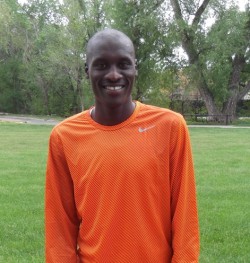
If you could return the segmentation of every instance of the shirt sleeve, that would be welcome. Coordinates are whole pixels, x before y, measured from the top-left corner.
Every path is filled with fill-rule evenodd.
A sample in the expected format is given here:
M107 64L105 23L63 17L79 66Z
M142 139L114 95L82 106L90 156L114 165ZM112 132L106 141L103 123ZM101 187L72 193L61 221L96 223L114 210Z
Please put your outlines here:
M79 221L77 215L74 198L73 184L63 149L61 141L55 129L54 129L51 134L49 142L49 147L46 173L45 196L45 251L46 263L72 263L77 262L77 239L79 227Z
M187 126L182 116L179 121L174 124L172 131L170 167L171 179L171 202L172 224L172 246L173 252L172 263L198 263L199 259L199 231L198 222L197 205L195 183L194 168L191 147L190 139Z

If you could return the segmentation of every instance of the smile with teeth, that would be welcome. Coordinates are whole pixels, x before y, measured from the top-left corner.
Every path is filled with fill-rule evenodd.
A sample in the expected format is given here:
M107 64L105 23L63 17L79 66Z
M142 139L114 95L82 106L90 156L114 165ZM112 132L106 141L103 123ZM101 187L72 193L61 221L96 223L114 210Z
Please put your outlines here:
M105 86L104 88L108 90L120 90L125 86Z

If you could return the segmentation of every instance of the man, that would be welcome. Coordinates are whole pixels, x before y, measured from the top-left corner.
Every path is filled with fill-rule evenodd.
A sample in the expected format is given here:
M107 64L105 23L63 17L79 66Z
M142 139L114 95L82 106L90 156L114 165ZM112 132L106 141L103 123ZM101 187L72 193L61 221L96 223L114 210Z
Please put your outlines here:
M95 104L92 108L65 120L54 128L50 138L46 180L46 263L94 262L103 263L139 263L198 262L199 248L199 239L194 174L189 136L185 122L180 115L169 110L143 104L132 100L131 93L136 75L135 54L133 44L127 36L118 30L106 29L95 34L90 40L87 47L86 73L91 83L95 98Z

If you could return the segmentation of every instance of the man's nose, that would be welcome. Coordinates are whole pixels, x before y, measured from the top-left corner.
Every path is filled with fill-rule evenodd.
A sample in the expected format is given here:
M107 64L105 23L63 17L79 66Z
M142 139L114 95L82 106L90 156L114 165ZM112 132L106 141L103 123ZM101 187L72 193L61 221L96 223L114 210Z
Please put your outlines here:
M113 67L110 67L109 71L106 75L105 78L113 82L114 82L122 78L122 76L119 72L116 66L111 66Z

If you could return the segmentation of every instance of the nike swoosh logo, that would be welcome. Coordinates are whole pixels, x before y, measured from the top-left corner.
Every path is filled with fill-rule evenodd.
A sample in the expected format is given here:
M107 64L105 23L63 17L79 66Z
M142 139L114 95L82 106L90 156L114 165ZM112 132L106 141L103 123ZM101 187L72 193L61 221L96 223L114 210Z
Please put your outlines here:
M154 125L152 126L151 126L143 128L139 127L138 131L141 133L146 131L155 127L155 125Z

